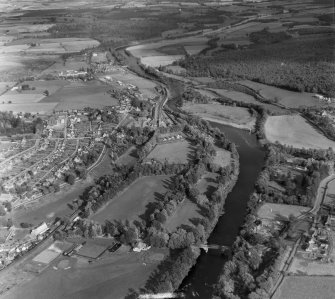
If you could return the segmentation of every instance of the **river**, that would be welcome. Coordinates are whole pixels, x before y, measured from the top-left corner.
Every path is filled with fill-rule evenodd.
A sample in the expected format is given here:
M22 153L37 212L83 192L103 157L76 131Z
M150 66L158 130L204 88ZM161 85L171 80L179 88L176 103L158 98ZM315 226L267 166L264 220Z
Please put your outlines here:
M243 222L246 212L247 202L254 189L254 184L261 170L264 163L265 152L261 148L254 135L252 135L245 131L215 123L211 123L213 127L217 127L224 132L227 137L236 144L240 159L240 172L238 180L232 191L227 197L225 205L225 213L220 217L216 226L208 240L208 244L215 244L231 246L239 233L239 229ZM217 252L210 249L208 253L202 252L197 262L183 282L180 289L186 294L186 298L199 298L204 299L211 298L213 294L213 290L212 286L216 283L221 272L226 259Z

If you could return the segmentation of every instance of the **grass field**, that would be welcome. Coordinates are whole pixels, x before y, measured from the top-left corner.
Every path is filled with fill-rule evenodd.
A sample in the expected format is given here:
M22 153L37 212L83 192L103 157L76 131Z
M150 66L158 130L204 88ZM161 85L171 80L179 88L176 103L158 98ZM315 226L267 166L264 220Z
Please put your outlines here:
M172 232L176 230L179 226L186 225L193 226L192 222L190 220L193 218L200 218L202 217L199 212L199 209L196 204L192 202L188 199L186 198L177 208L175 213L170 217L167 220L164 226L165 226L168 231Z
M330 147L335 149L335 142L328 139L314 128L303 118L299 115L284 115L280 116L269 116L266 121L265 126L265 133L266 137L269 141L273 143L277 141L282 144L284 144L298 148L328 149Z
M257 214L259 218L265 219L276 220L286 218L287 220L289 216L292 215L296 217L300 216L301 214L305 213L311 209L309 207L305 207L293 205L278 204L272 203L265 203L258 209Z
M147 157L148 160L155 159L164 163L165 159L170 163L187 163L187 161L191 159L192 153L192 147L188 141L184 140L185 141L180 141L169 143L162 144L158 144L150 153Z
M223 124L233 126L242 129L253 129L256 121L256 118L252 116L246 108L239 107L225 106L218 103L212 103L210 104L188 104L183 106L183 110L184 110L200 117L207 120L217 122Z
M301 92L295 92L263 84L246 80L240 82L241 84L249 87L256 91L262 96L270 101L277 102L289 108L297 108L301 106L309 106L307 107L316 106L324 106L325 104L321 102L314 98L312 93Z
M99 222L104 223L105 220L123 220L127 219L131 221L137 218L141 215L146 212L147 206L150 202L154 202L159 196L164 194L168 189L170 178L169 176L149 176L140 178L132 184L120 195L110 200L108 204L91 218L92 219Z
M273 297L273 299L313 299L317 298L328 299L333 299L335 292L335 277L323 276L286 276L283 282Z

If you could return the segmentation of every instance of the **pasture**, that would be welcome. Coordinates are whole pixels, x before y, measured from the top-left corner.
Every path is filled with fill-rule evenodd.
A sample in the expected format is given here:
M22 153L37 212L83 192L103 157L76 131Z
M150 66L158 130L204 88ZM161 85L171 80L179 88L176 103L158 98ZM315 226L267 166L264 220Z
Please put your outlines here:
M310 209L309 207L305 207L293 205L280 204L270 203L266 203L259 207L259 208L257 212L257 216L262 219L277 220L284 220L285 218L287 221L290 215L297 217L309 211Z
M157 200L157 197L164 194L168 190L170 182L170 176L146 176L138 179L133 183L123 192L111 200L107 205L90 218L104 224L105 220L124 220L126 219L130 221L137 219L141 215L146 212L148 204Z
M314 106L324 106L324 103L321 102L314 98L312 93L300 92L296 92L283 89L251 81L246 80L239 83L246 86L258 92L262 96L267 99L275 103L278 103L288 108L297 108L303 106L311 107Z
M178 164L180 163L184 164L188 162L187 161L191 159L193 150L191 145L188 141L184 140L185 141L178 141L169 143L159 144L151 151L147 157L147 161L148 160L154 159L164 163L165 160L172 164L174 163Z
M183 105L183 110L200 117L206 120L216 122L223 124L228 125L242 129L253 129L256 121L255 117L251 115L247 108L239 107L235 107L222 105L218 103L211 103L209 104L191 104Z
M330 299L334 298L335 288L335 276L286 276L278 289L274 295L272 299L280 299L284 298L291 299L316 299L314 298Z
M265 133L267 140L273 143L278 142L285 145L292 146L296 148L328 149L330 147L335 149L335 142L330 140L320 133L313 127L302 117L299 115L282 115L280 116L269 116L265 123Z
M179 204L174 214L169 217L164 225L166 229L170 232L174 231L179 227L183 225L186 225L193 226L192 222L190 220L193 218L200 218L202 217L196 204L191 201L187 198L180 204Z

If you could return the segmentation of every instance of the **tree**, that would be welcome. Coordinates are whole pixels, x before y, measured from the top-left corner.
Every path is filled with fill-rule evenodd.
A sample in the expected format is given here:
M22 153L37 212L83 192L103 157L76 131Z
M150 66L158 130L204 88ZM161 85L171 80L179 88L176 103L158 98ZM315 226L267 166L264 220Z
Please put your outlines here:
M66 182L71 185L74 185L75 181L75 175L73 173L69 173L66 178Z
M13 226L13 222L11 218L8 218L7 223L6 227L7 226L9 228Z

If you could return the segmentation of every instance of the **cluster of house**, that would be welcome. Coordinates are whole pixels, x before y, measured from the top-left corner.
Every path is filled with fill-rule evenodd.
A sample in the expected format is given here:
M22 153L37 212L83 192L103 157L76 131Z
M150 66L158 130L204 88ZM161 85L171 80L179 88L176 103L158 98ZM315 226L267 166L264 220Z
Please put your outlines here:
M0 268L5 267L12 263L15 258L23 254L35 246L39 242L45 238L48 234L50 230L47 224L44 222L35 228L31 230L30 234L28 233L23 239L17 240L14 238L17 228L11 227L8 231L8 233L6 237L0 245Z
M86 80L90 78L90 76L87 71L68 70L67 70L65 71L63 71L58 74L59 78L64 79L81 79Z
M335 98L327 97L319 94L315 94L314 97L321 101L328 103L333 103L335 102Z
M331 120L333 124L334 127L335 124L335 113L331 112L333 111L328 111L324 110L321 112L321 116L327 118Z
M320 258L326 258L329 254L329 232L327 229L321 228L317 228L313 233L310 239L306 245L307 245L306 249L305 250L307 254L308 252L308 257L313 259Z
M7 173L20 163L21 163L30 159L37 152L45 151L49 146L50 143L48 139L43 139L42 142L36 142L35 146L24 152L20 155L14 157L5 163L0 171L0 174L4 174ZM9 192L10 189L14 188L14 185L19 185L23 184L28 177L27 178L26 173L25 171L25 176L16 179L15 181L11 179L8 179L3 185L5 192ZM32 169L33 172L36 169Z
M177 134L175 135L171 135L166 137L160 138L160 142L166 143L167 142L172 142L180 140L183 140L184 138L181 134Z

